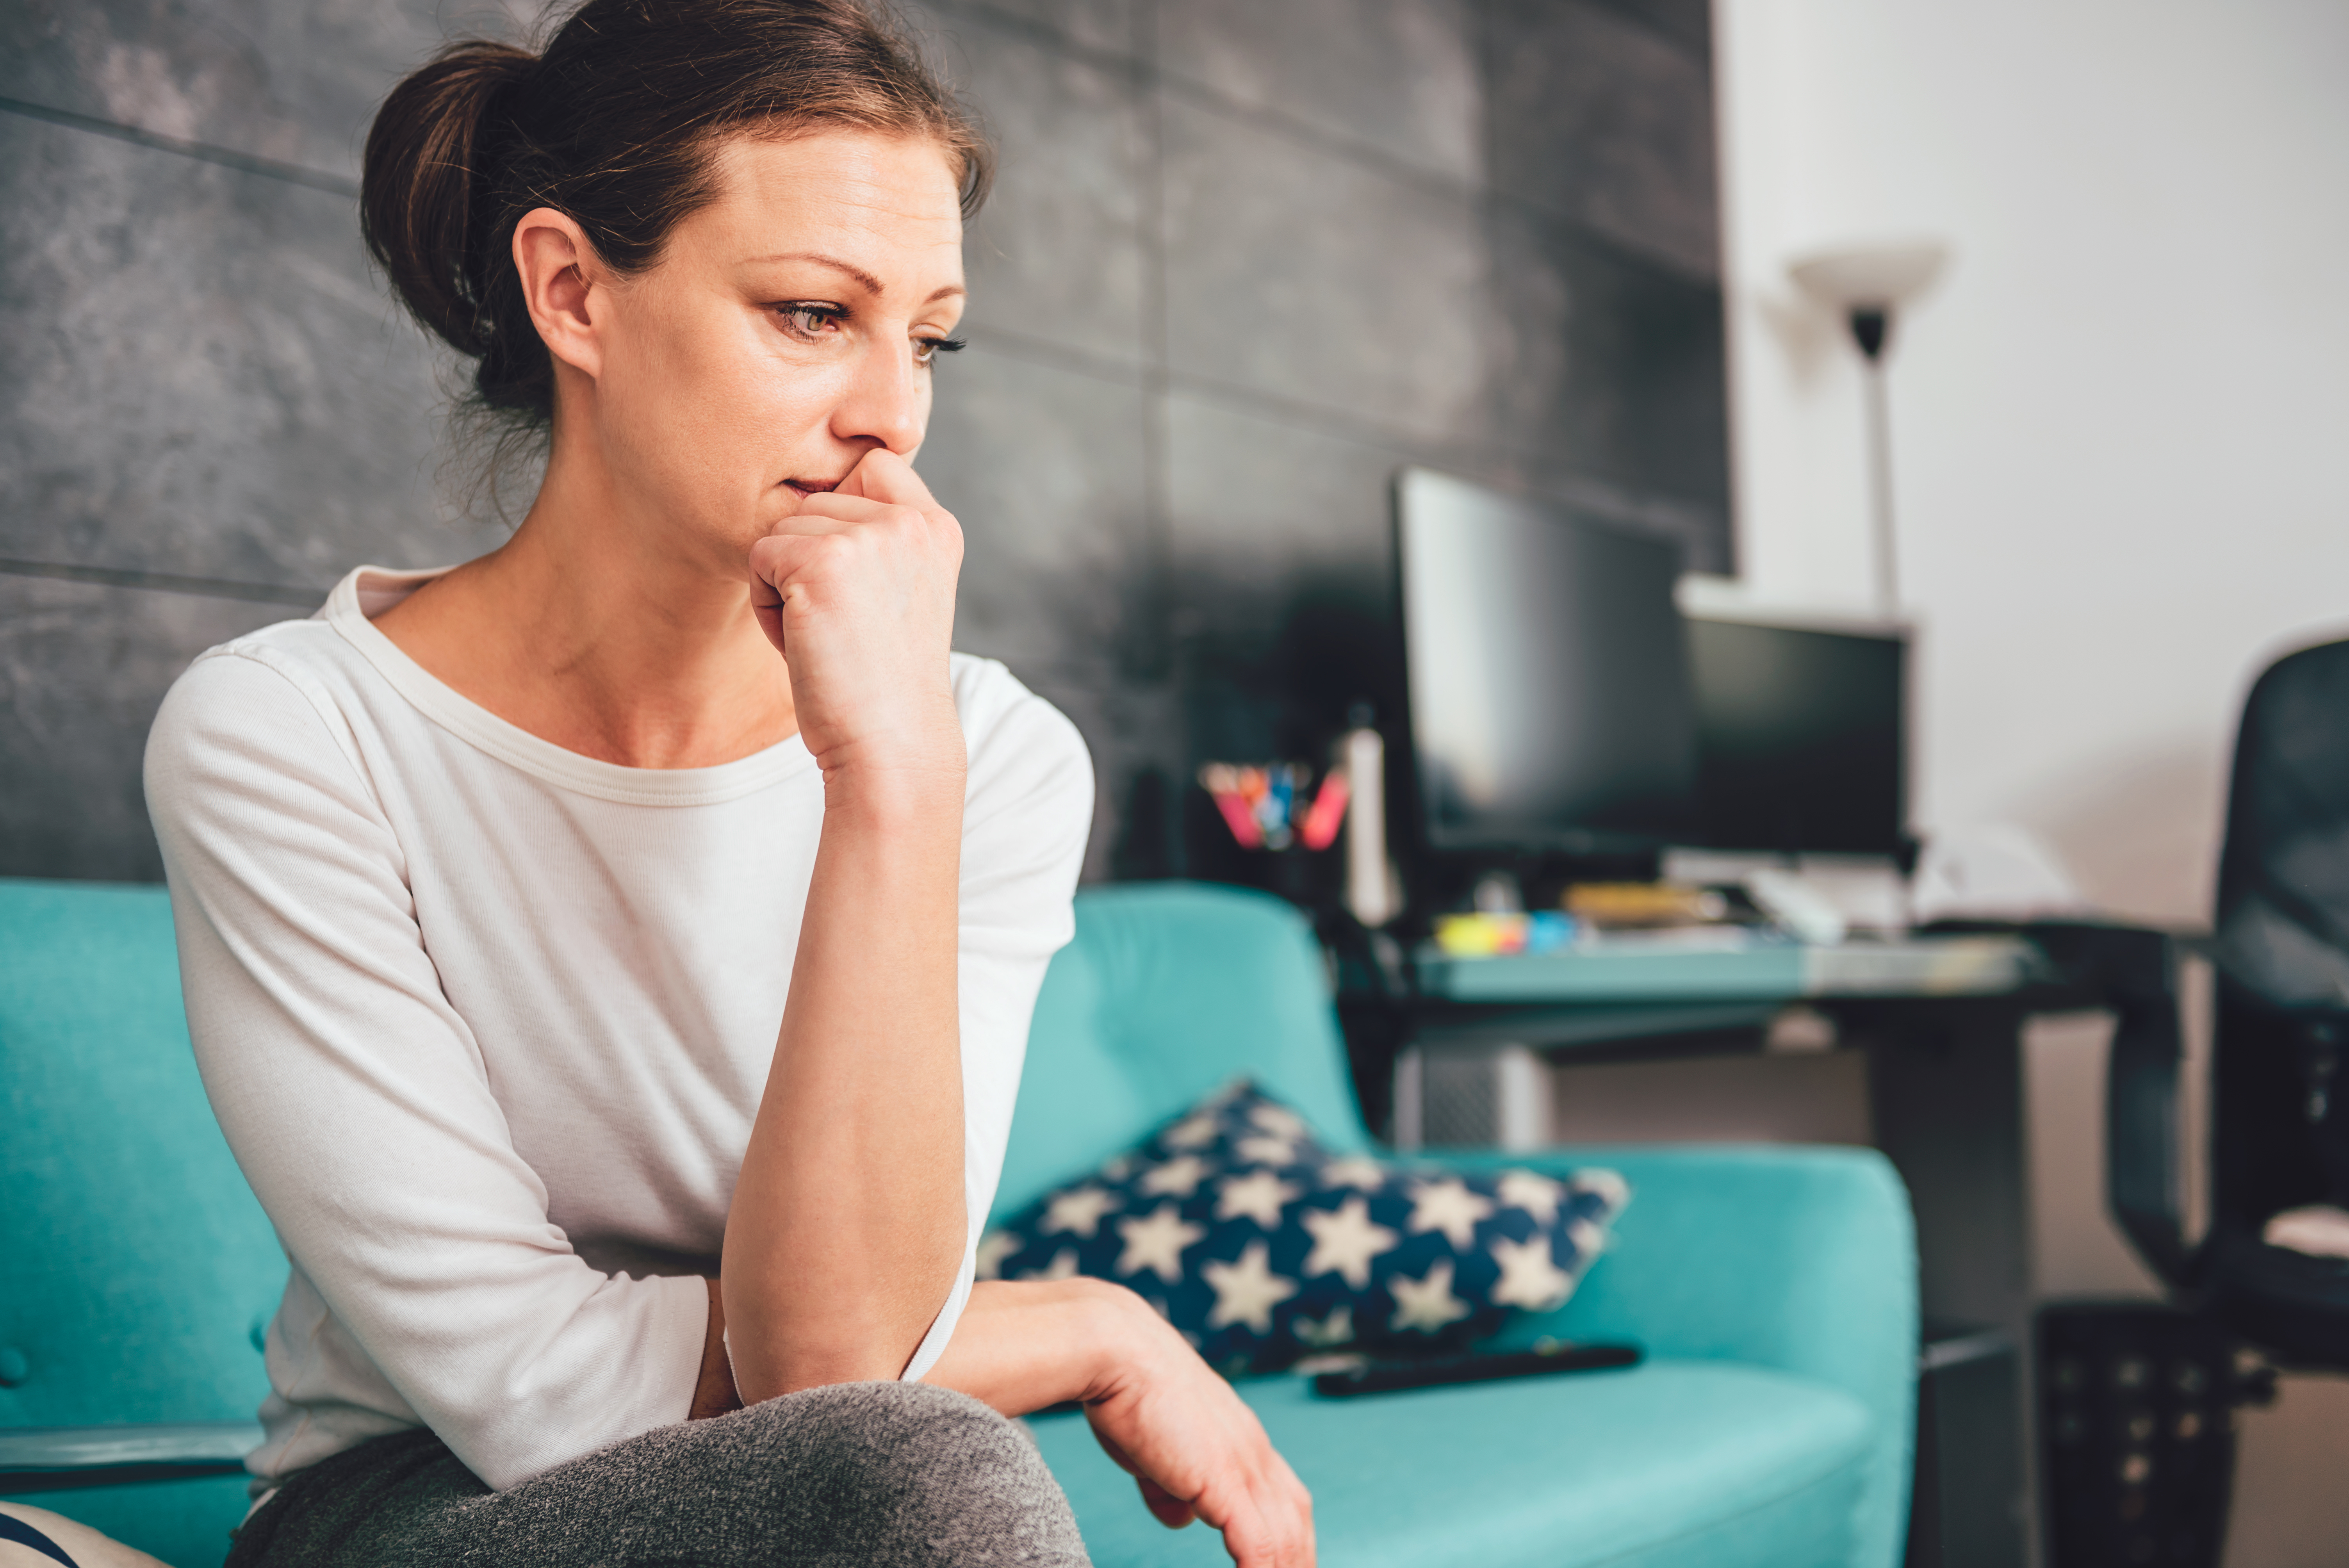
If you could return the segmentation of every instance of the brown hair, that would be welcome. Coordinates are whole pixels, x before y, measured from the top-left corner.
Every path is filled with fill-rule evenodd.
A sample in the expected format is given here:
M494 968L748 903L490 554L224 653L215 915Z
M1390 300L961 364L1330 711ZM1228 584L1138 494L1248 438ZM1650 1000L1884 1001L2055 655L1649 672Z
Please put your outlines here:
M577 221L603 262L626 275L653 264L675 225L717 196L713 155L727 133L780 134L816 123L933 138L958 166L964 214L975 213L991 182L992 155L976 127L905 39L858 0L586 0L540 54L481 39L450 44L395 88L378 112L365 147L361 199L362 234L409 313L461 354L476 359L475 403L526 428L543 428L553 416L553 364L526 309L510 251L516 222L530 210L550 206Z

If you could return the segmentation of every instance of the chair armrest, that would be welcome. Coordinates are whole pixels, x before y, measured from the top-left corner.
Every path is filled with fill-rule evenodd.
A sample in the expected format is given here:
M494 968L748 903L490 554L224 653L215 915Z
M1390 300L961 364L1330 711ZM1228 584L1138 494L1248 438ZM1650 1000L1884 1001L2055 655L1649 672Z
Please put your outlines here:
M204 1475L243 1471L245 1456L262 1443L262 1429L251 1422L132 1424L71 1428L0 1428L0 1491L46 1490L57 1485L98 1483L112 1479L160 1479L167 1474Z
M2176 973L2177 940L2166 932L2086 923L2040 923L2025 929L2069 982L2089 991L2116 1016L2107 1068L2106 1200L2116 1224L2151 1272L2172 1288L2186 1284L2194 1263L2183 1235L2178 1148L2178 1105L2182 1033Z

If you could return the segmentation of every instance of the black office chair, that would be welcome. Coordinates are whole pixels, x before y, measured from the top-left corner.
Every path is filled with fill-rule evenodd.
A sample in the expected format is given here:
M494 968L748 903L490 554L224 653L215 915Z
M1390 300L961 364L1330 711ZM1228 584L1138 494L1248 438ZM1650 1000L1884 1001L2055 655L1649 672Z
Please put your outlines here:
M2333 1084L2349 1036L2349 641L2302 650L2276 662L2257 682L2247 700L2237 744L2216 912L2217 1016L2214 1039L2210 1228L2197 1248L2185 1247L2178 1213L2175 1118L2178 1032L2166 964L2144 964L2127 993L2108 1083L2108 1198L2117 1221L2148 1266L2189 1306L2288 1364L2349 1369L2349 1263L2266 1245L2261 1233L2278 1212L2313 1203L2349 1206L2349 1120Z
M2231 1407L2269 1398L2274 1375L2257 1362L2310 1369L2349 1370L2349 1263L2267 1245L2262 1233L2277 1212L2312 1203L2349 1207L2349 1119L2333 1085L2349 1037L2349 641L2291 654L2264 672L2247 699L2235 756L2211 954L2218 970L2212 1092L2210 1226L2190 1248L2181 1226L2176 1114L2180 1044L2173 940L2160 933L2086 926L2043 926L2034 933L2061 969L2100 994L2117 1016L2107 1084L2107 1202L2120 1230L2170 1294L2170 1305L2058 1304L2040 1315L2041 1422L2047 1462L2049 1543L2055 1568L2112 1563L2217 1564L2222 1547L2232 1462Z

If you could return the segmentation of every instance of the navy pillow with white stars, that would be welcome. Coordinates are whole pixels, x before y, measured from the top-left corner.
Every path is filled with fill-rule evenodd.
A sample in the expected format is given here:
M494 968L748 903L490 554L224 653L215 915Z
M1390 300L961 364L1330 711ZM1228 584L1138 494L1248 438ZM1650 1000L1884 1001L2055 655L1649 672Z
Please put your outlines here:
M1217 1367L1230 1373L1275 1371L1307 1355L1340 1350L1392 1355L1457 1350L1500 1329L1513 1309L1548 1311L1564 1303L1606 1246L1608 1228L1629 1199L1627 1184L1611 1170L1584 1169L1559 1179L1528 1171L1468 1171L1329 1154L1297 1114L1245 1081L1226 1087L1084 1180L1054 1191L980 1241L979 1278L1014 1280L1096 1275L1140 1292Z

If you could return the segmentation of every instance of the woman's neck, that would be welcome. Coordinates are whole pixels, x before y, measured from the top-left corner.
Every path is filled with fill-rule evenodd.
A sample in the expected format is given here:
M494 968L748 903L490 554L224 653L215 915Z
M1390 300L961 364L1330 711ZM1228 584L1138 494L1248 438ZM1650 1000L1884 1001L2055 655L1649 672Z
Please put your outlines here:
M751 614L747 583L612 502L614 488L559 449L531 511L507 544L436 580L376 620L376 626L429 674L498 717L566 749L627 767L676 769L719 765L773 746L797 731L788 672Z

